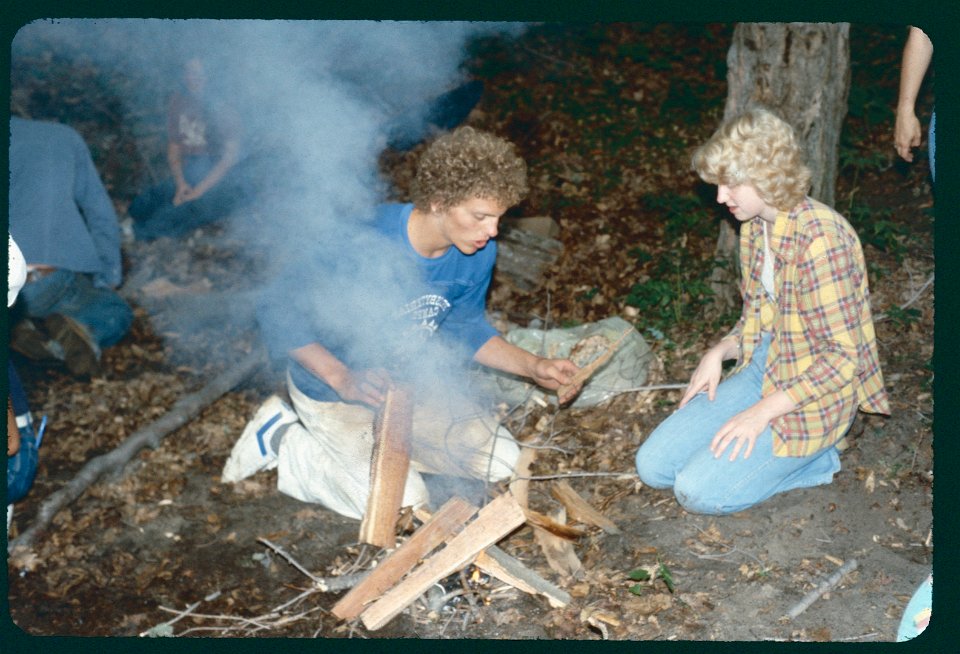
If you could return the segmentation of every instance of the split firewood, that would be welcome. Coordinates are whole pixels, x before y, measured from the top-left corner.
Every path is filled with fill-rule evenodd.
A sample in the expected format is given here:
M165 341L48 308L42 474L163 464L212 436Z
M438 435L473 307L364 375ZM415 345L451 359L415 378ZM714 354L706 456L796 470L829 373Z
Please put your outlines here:
M512 494L507 492L497 497L479 511L476 518L470 523L441 550L427 559L414 571L364 611L360 617L366 627L371 630L379 629L413 602L436 582L469 564L484 549L500 540L523 523L525 516Z
M560 404L564 404L573 399L576 395L575 390L584 383L601 367L607 363L626 337L634 329L628 328L618 337L616 341L597 357L579 369L574 375L570 383L560 386L557 390L558 399Z
M586 534L584 530L561 523L548 516L528 508L524 509L527 523L534 527L542 529L559 537L568 540L577 540Z
M535 539L540 546L550 567L564 579L578 579L583 577L584 573L582 564L575 552L571 542L559 537L544 529L535 527L534 532ZM562 506L548 518L560 524L565 524L567 514Z
M585 500L565 481L557 481L552 484L551 491L552 495L564 505L572 519L582 523L593 525L610 534L620 534L621 531L614 522L598 511Z
M123 466L144 447L158 447L162 439L181 427L224 394L257 371L264 362L263 350L256 349L238 363L210 381L198 391L181 397L165 415L130 435L117 447L109 452L91 459L70 482L47 498L39 508L35 523L7 545L9 553L20 547L29 548L38 535L52 520L58 512L76 499L105 473Z
M408 540L382 560L378 566L361 582L335 604L331 612L340 620L352 620L360 614L368 603L380 596L439 545L462 530L467 520L476 513L478 509L460 497L453 497L432 516L426 519L423 524Z
M401 507L410 461L413 402L410 392L402 387L393 387L387 390L384 402L374 421L374 444L370 472L370 490L366 509L361 525L359 541L384 548L393 548L396 543L396 525Z
M571 600L570 594L551 583L497 546L491 545L478 555L474 562L475 566L485 573L499 580L524 592L534 595L544 595L552 607L557 608L568 605Z

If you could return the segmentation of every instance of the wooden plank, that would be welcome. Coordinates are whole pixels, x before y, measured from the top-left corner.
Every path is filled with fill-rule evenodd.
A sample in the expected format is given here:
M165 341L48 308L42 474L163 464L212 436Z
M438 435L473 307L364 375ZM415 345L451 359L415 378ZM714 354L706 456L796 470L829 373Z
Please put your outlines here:
M610 534L621 534L620 530L615 523L597 510L585 500L565 481L553 482L550 493L565 506L570 517L579 522L593 525Z
M462 498L455 496L447 502L399 547L382 560L378 566L356 586L336 603L331 611L333 615L342 620L351 620L357 617L368 603L380 596L436 547L463 529L466 522L479 510Z
M574 375L570 383L559 387L556 392L561 404L574 398L576 395L572 393L573 389L585 382L602 366L607 363L617 349L626 337L633 329L632 327L625 330L617 339L614 343L595 359L578 370Z
M396 524L401 506L410 462L410 457L413 405L411 392L401 387L392 387L387 390L384 402L374 419L374 444L370 472L370 492L360 531L359 541L384 548L393 548L396 543Z
M545 596L552 607L559 608L567 605L571 600L570 594L546 580L515 558L511 556L495 545L491 545L478 555L473 564L483 572L522 591L532 594Z
M423 564L364 611L360 618L369 630L379 629L413 602L434 583L469 564L479 552L498 541L523 523L527 518L511 493L506 492L493 500L479 511L475 520L470 523L441 550L425 560Z

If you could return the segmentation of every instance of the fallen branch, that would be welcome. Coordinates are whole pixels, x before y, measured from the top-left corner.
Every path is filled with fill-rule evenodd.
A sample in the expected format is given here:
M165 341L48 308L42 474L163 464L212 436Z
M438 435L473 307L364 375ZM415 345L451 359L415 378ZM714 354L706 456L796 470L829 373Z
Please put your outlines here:
M786 617L791 620L797 617L802 613L819 598L837 586L845 575L855 570L858 564L856 559L851 559L845 563L815 589L807 594L802 600L795 605L787 612Z
M205 408L252 374L262 365L264 359L262 350L256 349L234 366L213 379L198 391L181 397L165 415L135 432L113 450L90 460L70 482L47 498L38 511L36 520L29 528L8 544L8 553L18 548L31 546L41 531L47 527L57 513L77 498L106 472L122 467L140 450L147 446L157 448L162 439L185 424Z

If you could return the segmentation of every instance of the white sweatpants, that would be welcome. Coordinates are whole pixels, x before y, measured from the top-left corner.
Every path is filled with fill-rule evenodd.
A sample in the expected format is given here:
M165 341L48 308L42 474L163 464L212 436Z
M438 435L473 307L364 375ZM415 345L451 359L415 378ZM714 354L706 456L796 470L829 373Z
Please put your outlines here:
M370 489L370 465L374 443L372 429L374 412L366 407L339 402L320 402L307 397L288 378L288 387L293 405L301 421L289 426L281 440L278 453L278 490L302 501L319 503L345 516L360 519L365 512ZM429 502L429 495L420 472L498 481L512 474L519 455L519 447L508 430L473 407L466 409L465 405L436 407L424 407L418 404L414 409L412 430L411 465L404 491L403 506L420 506Z

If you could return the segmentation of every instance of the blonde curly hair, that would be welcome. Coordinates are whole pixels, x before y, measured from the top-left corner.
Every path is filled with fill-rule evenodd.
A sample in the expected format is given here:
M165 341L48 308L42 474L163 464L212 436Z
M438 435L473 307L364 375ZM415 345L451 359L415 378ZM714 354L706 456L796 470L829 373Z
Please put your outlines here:
M418 209L429 211L432 204L443 211L470 199L479 198L496 201L506 207L514 206L528 194L526 163L517 154L513 144L495 135L466 126L441 136L428 146L420 158L411 191L413 202Z
M804 164L802 149L794 128L767 108L755 107L725 121L706 142L695 150L692 157L692 167L704 181L711 184L731 186L749 184L755 188L760 199L779 210L788 211L804 199L811 185L811 170Z

